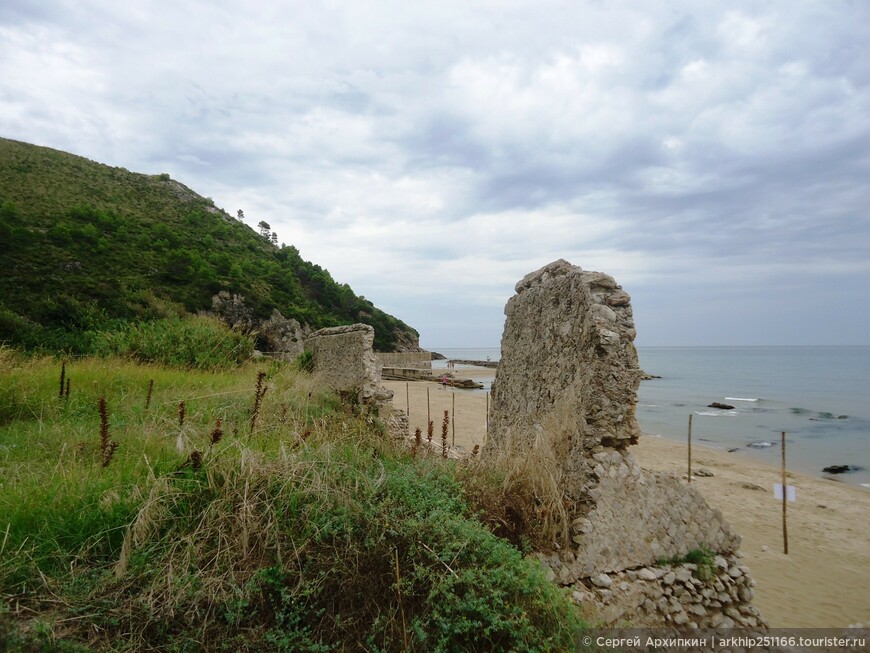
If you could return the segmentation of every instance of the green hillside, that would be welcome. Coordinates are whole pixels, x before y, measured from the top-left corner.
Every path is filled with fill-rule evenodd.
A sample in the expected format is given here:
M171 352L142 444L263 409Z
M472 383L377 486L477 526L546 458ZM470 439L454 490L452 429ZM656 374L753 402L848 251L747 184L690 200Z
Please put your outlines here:
M274 309L313 328L363 322L375 327L375 349L388 352L416 343L418 335L411 327L380 310L345 284L338 284L324 268L303 260L295 246L279 246L166 174L147 175L107 166L65 152L0 138L0 341L31 348L89 352L89 340L81 334L110 330L135 322L212 309L212 297L221 291L242 295L254 321L268 318Z

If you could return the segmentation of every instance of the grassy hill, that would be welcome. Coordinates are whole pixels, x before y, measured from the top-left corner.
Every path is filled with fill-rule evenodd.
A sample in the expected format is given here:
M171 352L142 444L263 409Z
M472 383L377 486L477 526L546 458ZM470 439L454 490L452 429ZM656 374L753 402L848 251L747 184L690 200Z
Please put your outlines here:
M93 351L93 333L121 329L132 323L212 309L211 298L220 291L242 295L255 321L268 318L274 309L313 328L361 322L375 327L375 349L389 352L417 342L415 330L358 295L346 284L338 284L324 268L303 260L295 246L279 246L166 174L147 175L107 166L65 152L0 138L0 313L0 339L19 346L84 353Z
M461 462L441 458L425 447L414 449L385 433L379 421L356 411L290 364L272 362L207 373L104 359L78 359L63 366L54 358L25 357L0 346L0 651L225 651L229 652L366 651L450 652L469 651L575 651L584 624L566 591L549 582L539 562L496 534L528 505L525 524L534 526L535 503L477 458Z

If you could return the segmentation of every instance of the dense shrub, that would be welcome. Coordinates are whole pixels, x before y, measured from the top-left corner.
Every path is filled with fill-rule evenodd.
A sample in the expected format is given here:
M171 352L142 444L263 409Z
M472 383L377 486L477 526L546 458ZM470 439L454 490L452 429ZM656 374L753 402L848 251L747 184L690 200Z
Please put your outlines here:
M234 366L250 358L254 347L253 339L249 335L229 328L215 318L197 316L183 318L173 317L128 325L117 331L104 333L96 348L99 353L106 355L128 356L139 362L158 363L192 369L220 369Z

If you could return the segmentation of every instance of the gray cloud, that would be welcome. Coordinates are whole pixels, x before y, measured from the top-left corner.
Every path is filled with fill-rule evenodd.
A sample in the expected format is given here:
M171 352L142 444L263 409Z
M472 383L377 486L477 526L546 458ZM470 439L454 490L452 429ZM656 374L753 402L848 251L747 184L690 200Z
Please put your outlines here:
M633 294L641 344L870 343L862 324L870 321L870 302L860 290L870 279L870 186L870 4L845 1L607 3L483 2L471 9L463 2L282 3L178 2L171 9L150 0L123 7L106 0L28 3L11 0L0 8L0 134L69 151L134 170L169 173L231 211L242 207L253 223L265 218L285 241L372 300L420 329L425 346L496 344L500 336L503 306L520 276L558 257L612 273Z

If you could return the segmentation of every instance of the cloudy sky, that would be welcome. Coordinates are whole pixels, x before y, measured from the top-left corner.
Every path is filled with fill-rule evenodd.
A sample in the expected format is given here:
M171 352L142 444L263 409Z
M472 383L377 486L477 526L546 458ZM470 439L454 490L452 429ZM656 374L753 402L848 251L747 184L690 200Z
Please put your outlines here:
M431 348L497 346L503 326L503 307L520 277L558 258L612 274L632 296L639 345L870 344L870 3L864 0L672 1L353 0L281 2L114 0L3 0L0 4L0 135L72 152L101 162L151 174L167 172L231 213L243 208L250 225L266 220L282 240L421 333L421 344Z

